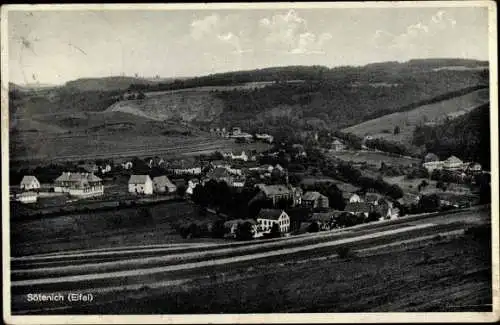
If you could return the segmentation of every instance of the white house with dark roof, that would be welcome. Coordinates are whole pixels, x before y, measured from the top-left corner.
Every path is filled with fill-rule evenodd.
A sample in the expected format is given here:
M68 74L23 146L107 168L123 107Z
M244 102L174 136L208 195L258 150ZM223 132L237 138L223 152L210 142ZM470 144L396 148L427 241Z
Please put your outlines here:
M20 186L20 188L23 190L35 190L40 189L41 186L39 181L38 180L35 176L27 175L26 176L25 175L21 181Z
M153 185L153 191L159 193L172 193L176 192L177 186L169 180L167 176L163 175L164 176L159 176L155 177L152 179Z
M281 233L286 233L290 231L290 218L286 212L282 210L276 209L261 209L256 219L261 229L265 232L270 232L273 225L278 224Z
M72 196L81 197L90 197L99 196L103 195L104 187L102 183L102 179L96 176L92 173L64 172L54 181L54 192L64 193L68 193Z
M146 194L148 195L153 194L153 182L149 175L131 175L131 176L128 182L128 190L130 193L139 194Z

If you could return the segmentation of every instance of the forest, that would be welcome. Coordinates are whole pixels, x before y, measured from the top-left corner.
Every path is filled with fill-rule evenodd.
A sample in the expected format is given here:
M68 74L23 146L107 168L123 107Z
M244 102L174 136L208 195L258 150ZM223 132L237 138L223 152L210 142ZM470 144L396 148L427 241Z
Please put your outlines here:
M465 161L476 162L480 163L484 169L490 170L490 104L488 103L479 107L468 113L455 119L448 121L441 125L433 126L418 126L414 133L412 143L417 146L425 146L426 150L436 154L441 159L445 159L452 155L454 155Z

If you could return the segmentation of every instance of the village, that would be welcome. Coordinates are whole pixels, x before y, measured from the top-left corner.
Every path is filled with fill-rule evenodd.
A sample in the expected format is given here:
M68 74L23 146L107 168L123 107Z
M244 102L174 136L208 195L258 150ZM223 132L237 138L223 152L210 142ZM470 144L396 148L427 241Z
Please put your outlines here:
M234 126L229 133L225 128L210 129L217 136L234 138L236 143L259 141L270 144L270 149L262 152L238 150L219 152L176 160L159 157L125 159L121 161L104 160L59 166L60 174L47 183L47 175L24 174L19 186L11 191L11 201L30 208L17 210L33 217L43 217L76 211L79 204L85 204L85 210L116 209L132 205L151 205L172 200L185 200L200 208L200 222L181 225L178 230L183 238L207 236L245 240L256 238L269 238L348 227L363 223L397 219L409 214L424 213L467 207L480 203L480 197L471 194L486 175L478 163L462 161L453 155L442 161L434 153L428 153L420 162L402 166L405 180L413 180L415 186L403 187L401 182L391 185L382 175L395 165L382 162L379 166L336 158L346 153L362 152L351 147L347 136L342 139L329 134L328 139L319 141L317 132L307 143L273 143L272 135L247 133ZM202 215L211 214L217 217L216 222L204 222ZM37 168L42 174L47 171L42 168ZM362 151L371 151L363 145Z

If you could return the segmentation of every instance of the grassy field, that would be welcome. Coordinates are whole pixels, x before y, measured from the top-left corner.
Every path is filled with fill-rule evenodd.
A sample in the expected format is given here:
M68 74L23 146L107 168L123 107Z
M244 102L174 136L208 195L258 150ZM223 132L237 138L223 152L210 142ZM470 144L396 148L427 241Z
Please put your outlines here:
M395 113L371 120L347 128L342 131L353 133L359 136L371 135L393 141L407 143L411 141L416 126L428 122L439 122L446 118L446 114L461 112L467 112L489 101L489 89L481 89L468 94L451 99L442 101L434 104L426 105L417 108L406 112ZM394 126L399 126L400 130L400 134L393 134Z
M284 262L279 260L238 268L221 267L217 273L167 289L154 290L146 287L137 297L90 307L82 307L82 311L90 313L176 314L187 313L277 313L326 312L388 312L491 311L492 296L491 281L491 257L488 239L467 235L450 238L438 238L414 244L403 244L387 249L377 250L344 259L326 254L319 257L305 256L301 259Z
M176 233L175 224L203 220L213 220L214 216L200 217L192 204L185 202L159 204L145 209L150 212L150 217L144 215L141 208L131 208L102 212L93 212L49 218L25 221L11 221L11 256L16 256L66 250L112 247L126 245L138 245L161 244L181 242L184 240ZM210 239L199 239L203 241L214 241Z
M331 157L337 158L346 161L351 161L357 163L361 163L365 162L370 165L374 165L380 168L381 162L385 162L386 164L397 165L408 165L417 164L421 162L417 159L408 157L404 157L394 156L387 153L382 152L370 151L341 151L343 152L328 153L327 155Z

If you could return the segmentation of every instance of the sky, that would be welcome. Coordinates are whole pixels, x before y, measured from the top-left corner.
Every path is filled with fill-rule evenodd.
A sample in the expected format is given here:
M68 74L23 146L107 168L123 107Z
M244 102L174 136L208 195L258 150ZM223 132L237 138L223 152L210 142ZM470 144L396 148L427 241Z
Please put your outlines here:
M303 8L199 10L132 10L8 11L8 30L9 80L19 84L41 83L46 84L60 84L73 79L122 75L146 77L159 76L163 78L204 75L220 72L290 65L323 65L329 67L348 65L363 65L374 62L389 61L405 61L418 58L465 58L488 60L488 12L486 7L434 7L428 8L323 8L309 9Z

